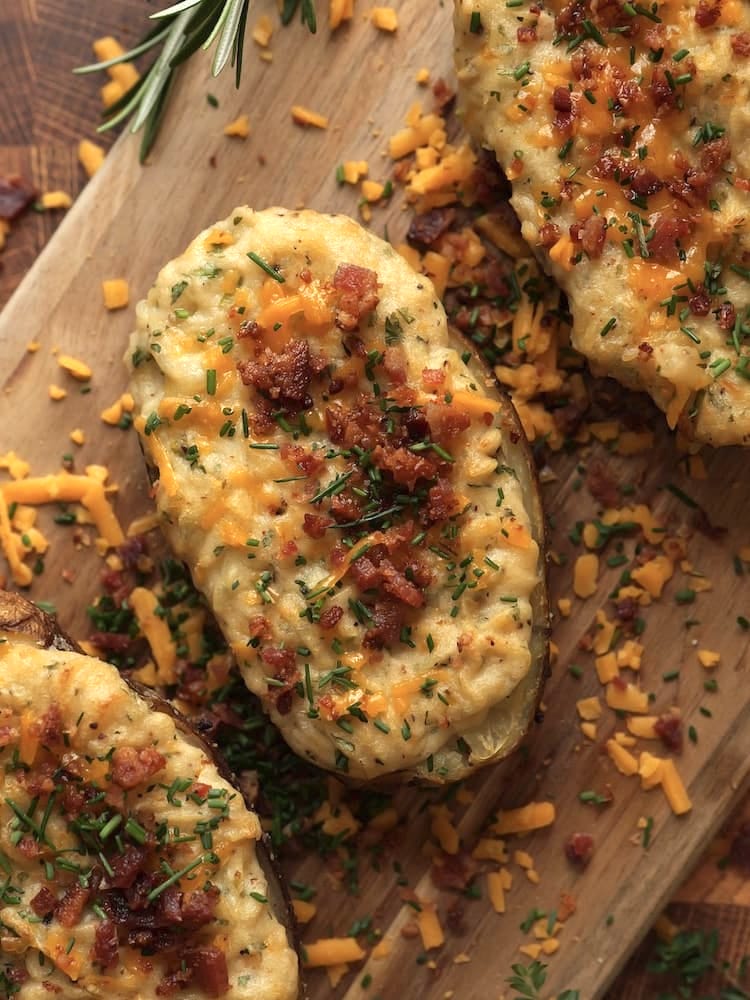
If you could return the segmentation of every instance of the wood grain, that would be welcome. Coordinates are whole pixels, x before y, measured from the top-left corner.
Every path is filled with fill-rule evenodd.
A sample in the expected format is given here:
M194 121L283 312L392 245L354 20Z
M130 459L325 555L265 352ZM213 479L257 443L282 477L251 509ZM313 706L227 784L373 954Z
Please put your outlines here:
M517 871L505 918L492 913L485 899L465 902L462 928L429 963L417 964L417 947L400 932L414 914L399 901L392 865L397 860L420 897L437 897L421 850L429 826L425 794L404 788L394 799L401 815L397 849L385 857L380 871L363 872L359 898L345 896L316 856L289 864L295 877L319 885L319 913L309 930L310 938L344 931L366 911L395 944L389 959L370 962L336 991L344 997L418 995L437 1000L450 991L465 1000L499 996L522 939L517 926L530 909L554 910L562 890L575 894L579 910L565 927L561 952L550 961L549 993L576 987L584 998L599 998L740 795L750 766L750 701L747 695L748 653L734 619L750 609L745 579L733 574L731 553L750 540L744 524L749 492L743 454L732 450L708 456L709 481L686 485L673 443L655 416L658 443L653 453L622 464L643 499L668 520L670 531L694 531L694 513L663 488L671 480L705 503L716 523L737 526L719 540L695 536L690 557L715 585L688 609L676 607L672 594L649 610L643 686L657 693L657 710L677 702L700 735L680 764L697 807L688 819L674 819L657 791L646 795L616 773L598 746L582 744L573 709L576 699L599 691L590 658L578 646L623 568L604 572L596 595L554 628L560 656L545 696L547 717L531 734L526 752L468 783L473 799L459 815L461 835L469 842L494 812L538 797L555 800L559 818L554 828L518 842L534 856L543 881L536 888ZM333 41L323 29L313 40L297 25L273 37L274 62L265 65L252 50L241 90L236 93L228 76L208 82L205 59L190 66L177 83L168 124L147 168L137 166L137 143L125 136L74 206L0 318L2 451L11 446L32 461L35 473L57 468L62 454L74 450L76 466L104 461L121 489L115 506L123 522L148 507L147 487L134 436L104 427L97 416L125 387L121 358L132 322L132 312L105 313L99 283L107 277L128 277L133 302L145 293L160 264L181 250L197 230L245 201L259 208L274 203L356 213L356 193L336 186L333 167L345 157L368 158L375 179L387 178L383 138L399 126L410 103L425 96L412 81L419 66L428 65L436 76L450 74L449 9L402 4L398 36L386 38L358 19ZM28 2L20 18L9 0L0 0L0 43L34 82L14 105L0 106L3 134L0 168L30 172L40 187L77 190L83 181L73 153L84 123L96 120L98 81L70 81L68 65L87 59L91 35L119 30L117 20L144 8L132 1L97 6L96 32L77 3ZM76 634L86 634L85 605L95 594L100 562L91 550L78 551L59 532L31 596L57 603L62 621ZM557 480L545 487L546 507L557 526L553 547L571 560L578 552L566 538L566 527L596 511L574 487L581 456L557 455L552 462ZM10 240L1 287L9 289L53 228L52 217L29 215ZM710 859L681 898L707 902L682 914L716 920L716 899L745 902L741 885L714 878L715 859ZM96 369L89 395L68 381L69 397L60 405L46 399L46 385L64 380L52 352L56 347L84 358ZM588 871L579 876L563 859L566 836L583 829L593 833L598 847ZM719 693L707 699L693 641L723 651ZM290 104L303 103L332 117L328 132L302 130L290 121ZM390 208L376 210L372 229L399 237L407 219L396 198ZM612 998L654 996L636 966L611 991ZM252 135L246 142L224 138L221 127L241 111L251 115ZM615 802L602 811L578 802L577 791L610 785ZM654 816L654 833L649 851L629 841L642 815ZM551 569L552 599L568 595L569 570ZM729 928L746 928L747 915L739 907L718 911ZM313 974L310 989L315 1000L332 995L323 975ZM86 428L87 443L75 449L67 435L75 427ZM661 675L681 666L678 684L663 685ZM73 586L61 581L61 570L73 566L78 578ZM571 661L585 666L579 682L566 670ZM32 336L43 345L36 355L25 350ZM374 977L369 991L360 986L365 971ZM209 91L219 98L218 110L205 101ZM690 616L702 623L688 630L684 623ZM710 703L712 718L699 714ZM465 953L470 964L454 964Z

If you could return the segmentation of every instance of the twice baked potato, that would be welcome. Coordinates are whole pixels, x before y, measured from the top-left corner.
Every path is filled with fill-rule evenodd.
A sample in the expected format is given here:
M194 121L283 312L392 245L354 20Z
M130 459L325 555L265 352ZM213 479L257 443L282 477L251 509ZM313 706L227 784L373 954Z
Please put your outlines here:
M494 152L513 185L511 202L521 221L523 235L567 294L573 318L572 340L598 375L611 375L630 388L646 390L667 415L668 424L701 441L719 445L750 444L750 176L742 156L750 135L750 4L706 0L645 4L564 0L528 5L481 0L455 0L455 52L461 114L470 133Z
M435 781L456 780L477 766L506 756L524 734L538 702L546 655L546 616L541 512L532 463L515 412L495 381L453 333L429 279L414 272L392 247L343 216L243 207L197 237L183 254L164 267L138 313L128 353L136 428L155 478L155 497L164 532L216 615L246 681L295 751L320 766L368 781L397 771Z
M53 996L127 998L179 996L188 1000L212 997L293 1000L299 996L298 959L284 925L291 926L289 909L265 850L258 817L248 808L207 745L167 705L126 683L114 667L82 654L58 629L55 621L20 596L0 591L0 924L0 987L21 1000Z

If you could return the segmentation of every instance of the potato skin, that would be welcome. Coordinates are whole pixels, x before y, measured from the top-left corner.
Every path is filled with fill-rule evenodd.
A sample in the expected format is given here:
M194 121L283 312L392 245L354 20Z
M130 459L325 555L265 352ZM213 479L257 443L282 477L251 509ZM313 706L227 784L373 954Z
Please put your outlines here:
M658 15L641 8L628 15L621 5L558 0L522 8L489 0L454 0L455 58L459 95L459 113L473 138L493 151L512 183L511 203L521 221L522 234L542 264L566 292L573 317L571 340L597 375L614 377L629 389L647 392L664 413L669 427L714 446L750 443L750 353L738 331L750 306L746 265L750 244L750 197L743 156L750 134L748 51L750 7L745 3L731 5L731 16L718 16L720 6L698 0L659 5Z
M196 238L185 253L163 268L145 302L140 303L128 355L136 425L153 479L164 532L214 612L247 682L296 753L355 782L395 775L440 783L457 779L513 747L533 714L545 652L543 528L533 470L514 411L494 378L451 331L429 279L415 273L391 247L346 218L272 208L256 213L244 206Z
M24 597L14 592L0 590L0 635L12 642L14 637L28 641L41 648L84 655L82 650L61 628L56 618L46 613ZM186 742L195 747L211 760L222 778L236 789L250 812L255 812L241 786L229 768L216 745L205 738L174 706L150 689L121 675L127 686L155 712L169 716ZM255 855L267 882L269 907L274 917L285 927L295 949L299 948L298 930L290 898L279 866L276 861L268 835L264 834L255 844ZM305 1000L308 991L300 974L297 1000Z

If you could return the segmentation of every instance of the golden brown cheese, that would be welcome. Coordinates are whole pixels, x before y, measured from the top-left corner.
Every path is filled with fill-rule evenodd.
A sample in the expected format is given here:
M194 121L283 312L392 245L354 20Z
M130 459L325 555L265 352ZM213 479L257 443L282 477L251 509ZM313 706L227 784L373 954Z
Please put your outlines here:
M445 314L428 279L415 273L393 249L346 218L272 209L258 213L243 207L196 239L182 256L165 266L139 312L129 354L138 427L149 462L158 470L156 501L168 539L206 595L237 658L244 678L296 751L320 765L363 779L417 767L426 775L447 776L489 758L512 730L513 714L530 708L519 691L532 666L532 599L542 588L539 550L525 501L524 486L513 470L520 434L508 421L495 385L448 334ZM509 715L493 729L487 721L507 704Z
M750 443L750 243L748 239L750 175L743 154L750 138L750 5L739 0L659 0L641 4L612 0L495 3L491 0L455 0L456 59L465 123L478 139L494 150L513 184L512 203L521 220L523 233L569 296L574 320L573 344L586 355L596 373L613 375L629 387L647 390L667 416L669 424L712 444Z
M138 998L176 995L187 1000L224 996L292 1000L297 996L297 957L269 904L270 888L255 854L261 831L258 818L247 809L240 794L221 775L204 747L186 737L171 716L155 710L123 682L115 668L77 653L39 647L29 638L0 633L0 948L0 989L22 1000L62 997Z

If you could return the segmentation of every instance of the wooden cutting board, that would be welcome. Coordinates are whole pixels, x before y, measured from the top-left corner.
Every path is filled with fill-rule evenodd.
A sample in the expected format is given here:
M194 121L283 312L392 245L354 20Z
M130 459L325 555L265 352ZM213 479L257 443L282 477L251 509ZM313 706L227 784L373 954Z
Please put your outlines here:
M655 451L621 464L642 498L677 531L690 528L696 513L663 488L670 481L688 491L728 533L715 539L698 535L691 543L691 560L714 584L689 607L677 606L673 593L685 584L678 573L664 600L648 610L642 686L657 693L656 711L677 702L699 735L679 763L695 806L688 818L674 819L659 792L641 793L636 780L620 777L599 747L582 741L575 716L576 699L600 692L591 657L578 647L624 567L604 571L597 594L554 627L559 656L546 692L547 717L531 732L526 751L467 784L473 800L458 811L461 838L468 844L494 812L540 798L555 801L558 817L553 828L510 844L531 853L542 882L533 886L516 867L506 915L492 913L481 877L482 899L465 901L463 926L423 963L418 944L399 933L415 914L398 897L393 861L422 899L436 898L443 918L449 898L433 889L422 850L430 826L423 792L402 789L395 798L403 822L378 872L363 866L359 899L335 890L325 865L316 856L287 863L291 876L318 886L318 914L303 936L309 939L347 932L354 919L367 912L394 945L387 959L371 959L338 987L337 996L479 1000L513 994L504 984L513 962L528 963L517 948L532 939L518 927L531 910L557 910L561 891L575 895L578 907L563 931L542 996L578 988L581 998L599 998L746 784L750 747L746 644L735 618L750 611L746 578L734 574L732 555L750 540L745 514L750 492L743 451L708 454L709 480L686 484L674 442L659 427ZM121 356L132 324L132 310L108 315L102 305L100 283L106 277L128 277L133 301L145 294L160 264L182 249L197 231L244 201L258 208L274 204L356 213L356 192L336 185L334 169L344 158L368 158L373 178L386 180L390 165L382 149L414 100L431 100L413 81L418 68L428 66L434 77L451 75L450 5L403 4L397 36L383 36L359 18L331 41L324 27L313 40L298 25L273 37L273 63L264 64L251 52L241 90L236 93L229 75L209 82L205 60L187 68L174 92L166 128L146 169L137 164L137 141L122 139L69 214L0 319L0 453L12 447L40 474L58 468L62 454L75 451L76 467L105 462L119 486L116 509L123 524L148 508L147 488L134 435L105 427L98 415L125 387ZM75 634L86 635L85 605L95 596L101 563L93 551L79 551L58 531L43 575L34 582L31 597L56 603L61 619ZM557 479L543 488L556 550L572 559L578 552L566 538L571 524L595 513L586 493L575 490L581 456L557 455L551 463ZM48 400L47 384L65 380L56 363L54 349L82 357L95 369L90 393L81 394L73 382L64 404ZM595 836L596 850L589 868L581 875L564 858L563 845L570 834L581 829ZM375 210L372 228L398 240L408 220L397 196L389 208ZM705 673L695 659L695 644L722 651L718 694L704 692ZM291 123L289 108L299 102L330 116L329 131L303 130ZM246 142L224 138L221 127L240 112L249 114L253 132ZM579 802L578 792L608 786L614 791L614 802L603 811ZM552 601L568 594L570 570L551 568ZM631 842L641 816L654 817L650 848ZM332 995L326 979L319 971L309 976L313 1000ZM74 427L84 428L87 443L77 449L67 437ZM585 669L579 681L567 671L573 661ZM72 585L60 579L64 567L76 571ZM664 684L662 675L680 669L679 681ZM612 735L613 717L600 727L601 737ZM36 354L25 349L32 338L42 345ZM219 99L218 110L205 100L209 91ZM688 617L701 623L686 629Z

